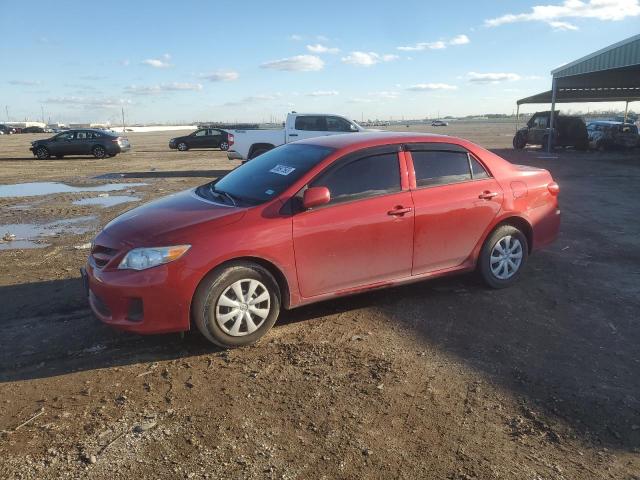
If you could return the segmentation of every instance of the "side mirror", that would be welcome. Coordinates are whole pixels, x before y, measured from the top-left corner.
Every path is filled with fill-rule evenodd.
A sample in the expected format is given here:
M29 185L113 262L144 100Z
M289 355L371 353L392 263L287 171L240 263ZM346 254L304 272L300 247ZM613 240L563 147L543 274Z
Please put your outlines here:
M318 187L310 187L304 192L303 199L303 205L305 209L310 209L322 205L327 204L330 200L330 193L327 187L320 186Z

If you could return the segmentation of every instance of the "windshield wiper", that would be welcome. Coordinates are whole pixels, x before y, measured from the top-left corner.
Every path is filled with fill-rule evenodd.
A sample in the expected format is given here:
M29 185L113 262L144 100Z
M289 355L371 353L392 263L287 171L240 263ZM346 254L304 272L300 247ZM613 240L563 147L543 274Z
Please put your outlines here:
M233 196L227 192L215 189L214 185L211 185L210 188L211 193L218 196L219 197L223 197L228 199L234 207L238 205L237 204Z

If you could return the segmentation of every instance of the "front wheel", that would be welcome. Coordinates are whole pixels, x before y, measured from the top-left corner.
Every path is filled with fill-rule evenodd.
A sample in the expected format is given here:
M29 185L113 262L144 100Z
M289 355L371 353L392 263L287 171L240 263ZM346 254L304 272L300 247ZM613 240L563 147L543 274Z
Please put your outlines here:
M196 291L193 303L193 319L200 332L213 343L224 348L232 348L253 344L266 334L276 321L280 308L280 290L278 284L269 271L257 264L242 262L219 270L215 270L205 278Z
M181 142L177 145L177 149L180 151L186 151L190 148L188 146L185 142Z
M517 280L528 258L528 243L524 234L514 226L504 225L495 229L485 242L480 253L478 269L483 280L490 287L498 289L508 287Z
M524 135L520 134L516 134L513 139L513 145L514 149L519 149L517 150L523 149L526 145L526 139Z
M38 147L36 151L36 155L38 159L48 159L50 158L50 154L49 150L45 147Z

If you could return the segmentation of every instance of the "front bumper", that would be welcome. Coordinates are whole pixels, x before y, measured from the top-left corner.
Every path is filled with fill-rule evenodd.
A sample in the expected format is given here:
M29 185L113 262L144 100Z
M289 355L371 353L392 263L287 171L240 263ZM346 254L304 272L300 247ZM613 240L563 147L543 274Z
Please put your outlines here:
M190 329L190 295L184 295L184 278L170 271L170 265L163 265L142 271L124 270L101 270L89 259L82 273L83 282L90 307L97 318L104 323L118 329L141 334L153 334L185 331Z

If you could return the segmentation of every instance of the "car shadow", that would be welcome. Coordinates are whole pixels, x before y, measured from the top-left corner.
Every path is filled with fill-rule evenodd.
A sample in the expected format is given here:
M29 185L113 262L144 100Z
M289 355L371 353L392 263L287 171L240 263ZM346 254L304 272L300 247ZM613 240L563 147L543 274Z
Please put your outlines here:
M620 335L606 334L566 307L544 300L552 290L540 292L541 270L548 259L527 268L526 276L514 287L500 291L485 289L472 275L444 278L324 302L284 312L275 328L359 309L376 309L392 324L413 335L421 342L467 364L483 380L512 392L521 401L566 424L588 441L613 448L631 449L640 447L640 434L629 427L639 422L640 407L638 396L640 381L634 361L640 336L638 325L630 323ZM144 336L118 332L98 322L87 308L79 278L0 287L0 304L6 306L0 314L0 383L43 378L74 372L195 356L221 352L197 333ZM361 329L380 328L365 321Z

